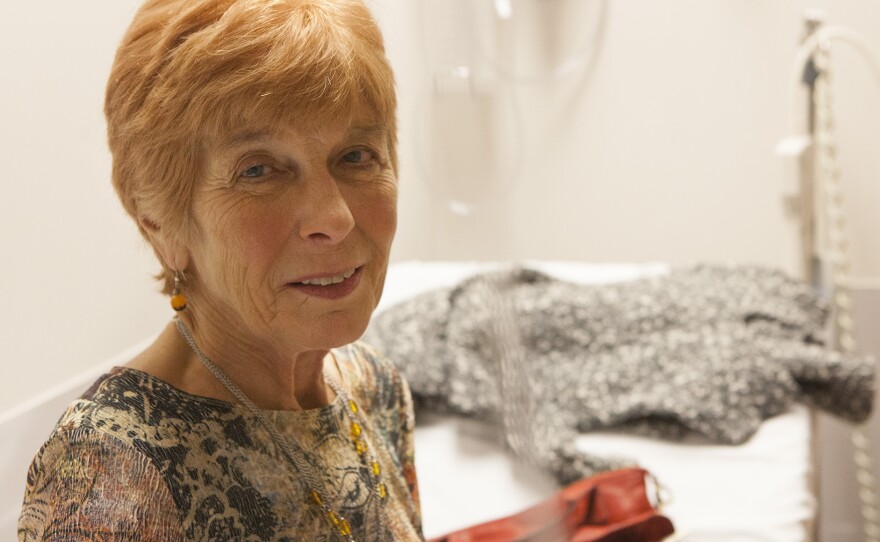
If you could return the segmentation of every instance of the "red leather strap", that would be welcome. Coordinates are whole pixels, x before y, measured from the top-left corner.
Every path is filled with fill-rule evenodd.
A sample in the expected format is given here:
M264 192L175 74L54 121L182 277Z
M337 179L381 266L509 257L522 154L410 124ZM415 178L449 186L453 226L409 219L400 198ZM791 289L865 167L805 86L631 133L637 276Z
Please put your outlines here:
M630 541L649 542L660 541L674 531L671 522L654 509L647 495L645 479L649 474L644 469L628 468L604 473L575 482L548 499L517 514L464 529L429 541L434 542L621 542Z

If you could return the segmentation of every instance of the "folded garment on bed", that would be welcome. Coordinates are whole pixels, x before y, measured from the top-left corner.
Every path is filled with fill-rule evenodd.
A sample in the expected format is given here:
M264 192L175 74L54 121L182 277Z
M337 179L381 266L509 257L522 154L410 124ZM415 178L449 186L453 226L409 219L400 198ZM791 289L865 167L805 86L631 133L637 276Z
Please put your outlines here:
M407 377L418 409L471 416L499 423L505 429L507 443L515 453L552 471L562 483L629 463L624 460L589 457L574 449L576 432L617 429L673 439L696 433L721 444L747 441L763 420L783 412L793 401L800 401L853 421L862 421L871 413L873 393L873 363L868 359L842 355L822 344L827 308L809 287L779 271L755 266L697 265L671 269L669 274L628 282L598 286L568 283L525 268L477 275L452 288L432 291L389 308L375 317L364 339L380 348Z

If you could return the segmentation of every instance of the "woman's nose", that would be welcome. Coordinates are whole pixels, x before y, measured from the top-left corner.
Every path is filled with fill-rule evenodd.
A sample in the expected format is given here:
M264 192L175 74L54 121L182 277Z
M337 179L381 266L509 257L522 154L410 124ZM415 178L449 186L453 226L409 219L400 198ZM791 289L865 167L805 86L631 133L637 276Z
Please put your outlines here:
M336 179L326 170L312 176L307 182L306 197L301 208L302 212L300 219L300 236L304 239L323 244L334 244L344 240L354 227L355 221L348 203L342 193Z

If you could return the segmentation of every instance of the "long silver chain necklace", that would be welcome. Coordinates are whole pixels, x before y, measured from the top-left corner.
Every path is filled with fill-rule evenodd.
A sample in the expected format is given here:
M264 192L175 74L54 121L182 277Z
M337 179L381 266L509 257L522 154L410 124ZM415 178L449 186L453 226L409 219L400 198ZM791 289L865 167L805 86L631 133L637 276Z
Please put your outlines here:
M346 518L329 506L328 500L323 492L318 489L324 487L313 467L303 459L302 447L297 444L300 454L295 453L288 441L281 437L276 426L265 415L227 375L201 351L189 330L179 317L175 315L174 322L180 334L196 355L200 361L258 420L269 432L275 444L283 453L304 479L311 503L319 508L324 518L335 533L343 539L354 542L351 525ZM381 468L376 457L370 450L365 438L366 421L361 410L357 404L342 388L332 375L325 371L324 378L345 406L351 419L350 434L355 450L362 459L366 459L370 473L373 477L374 489L381 502L387 498L387 488L381 477ZM380 518L385 510L380 509Z

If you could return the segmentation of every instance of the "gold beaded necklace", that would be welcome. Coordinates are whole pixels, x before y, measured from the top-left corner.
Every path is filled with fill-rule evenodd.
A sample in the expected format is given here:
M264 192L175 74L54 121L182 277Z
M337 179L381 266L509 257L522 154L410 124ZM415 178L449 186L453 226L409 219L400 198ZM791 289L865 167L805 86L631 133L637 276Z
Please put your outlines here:
M345 517L330 507L319 488L323 486L318 476L306 461L302 458L304 454L300 445L296 442L297 454L286 440L281 437L276 427L228 376L200 350L189 330L179 317L175 315L174 322L180 334L206 368L252 413L269 432L275 444L304 479L310 503L318 508L327 523L339 537L350 542L354 542L351 524ZM387 487L381 477L381 468L377 458L372 452L365 438L366 419L358 405L342 388L336 381L334 376L325 371L325 379L345 406L350 422L350 434L354 450L367 467L373 478L374 489L381 502L387 498ZM381 507L380 516L387 523L384 517L385 508Z

